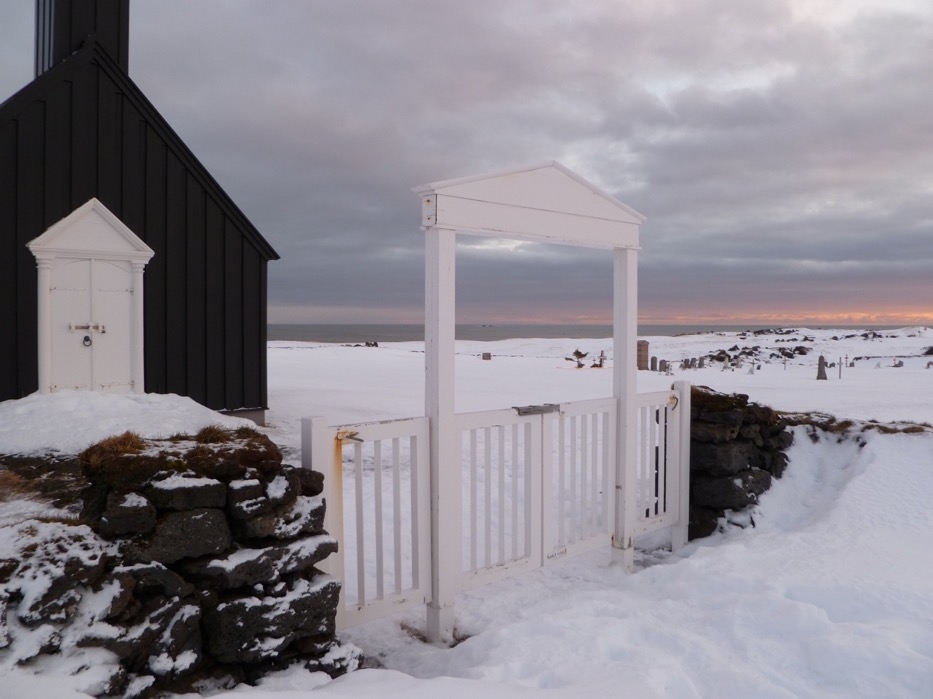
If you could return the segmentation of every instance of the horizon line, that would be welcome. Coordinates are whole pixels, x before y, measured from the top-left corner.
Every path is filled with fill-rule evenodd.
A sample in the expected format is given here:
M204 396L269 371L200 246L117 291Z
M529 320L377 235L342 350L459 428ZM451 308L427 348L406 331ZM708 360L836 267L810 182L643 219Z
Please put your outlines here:
M873 320L854 321L850 319L842 320L797 319L777 321L711 321L707 320L689 321L646 322L638 321L638 326L698 327L696 326L779 328L793 326L824 327L838 327L849 326L856 327L879 326L901 327L914 326L933 327L933 319L923 321L911 320ZM611 327L613 322L520 321L480 322L457 322L456 326L489 327L518 326L558 326L581 327ZM326 321L289 321L285 322L269 321L265 325L302 325L359 326L371 325L394 326L423 326L424 322L394 322L362 321L355 320L342 322Z

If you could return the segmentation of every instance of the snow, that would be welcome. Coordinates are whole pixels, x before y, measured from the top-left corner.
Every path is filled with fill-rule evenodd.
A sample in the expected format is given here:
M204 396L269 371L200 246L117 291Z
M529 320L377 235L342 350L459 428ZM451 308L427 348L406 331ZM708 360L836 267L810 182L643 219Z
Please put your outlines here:
M650 355L676 363L673 376L649 372L638 372L638 390L644 392L667 389L674 380L682 379L723 391L747 393L766 405L785 411L819 410L841 417L887 421L902 420L933 423L933 401L930 396L933 372L925 367L933 356L917 356L933 344L933 329L915 327L883 332L883 338L862 338L863 331L801 328L788 335L741 335L736 332L649 338ZM300 418L321 415L338 424L424 415L424 345L420 342L381 343L378 348L278 341L269 343L270 408L266 421L275 426L276 440L295 461L299 458ZM608 339L555 340L551 339L516 339L493 342L458 341L456 362L457 386L456 409L460 412L495 409L517 405L600 398L612 395L612 341ZM742 369L721 371L718 365L701 370L677 371L680 360L736 346L780 348L808 345L811 353L793 359L764 361L754 375L747 375L748 361ZM605 369L577 369L565 359L577 348L595 358L603 350L610 359ZM822 353L830 363L842 358L856 359L854 368L842 368L843 380L838 379L838 368L828 368L829 381L815 382L817 358ZM905 362L904 368L891 368L895 356ZM492 352L492 361L481 360L482 352Z
M286 573L293 571L296 562L312 557L320 546L333 543L335 540L329 535L325 534L313 535L315 536L304 537L284 545L284 553L276 565L279 570ZM231 553L222 558L210 560L204 564L204 570L211 572L216 570L225 571L231 571L242 565L252 562L268 555L268 549L262 548L257 549L247 548L242 548Z
M826 435L814 442L803 427L796 428L790 466L745 521L755 526L736 527L672 552L641 551L636 574L626 574L607 549L565 558L541 570L463 593L456 601L457 631L465 640L451 648L422 643L409 630L423 627L423 612L412 612L354 628L343 636L387 668L359 670L336 680L295 668L263 679L258 685L213 693L225 699L295 699L299 697L598 697L929 697L933 674L933 429L903 435L856 428L859 440ZM786 335L718 334L649 338L651 355L674 362L673 375L638 372L639 391L661 390L682 379L723 391L747 393L754 401L785 411L818 411L859 421L933 423L933 369L927 369L933 329L909 328L863 337L859 331L800 329ZM336 424L412 416L423 413L423 343L391 343L372 348L274 341L269 349L270 434L293 462L299 459L301 417L323 415ZM63 452L78 450L107 434L136 428L146 436L188 432L221 420L177 397L104 395L65 393L0 403L0 452L34 452L50 445ZM610 340L518 340L458 343L458 411L611 396L611 370L577 369L564 359L575 350L612 356ZM83 697L91 677L68 677L75 661L54 666L42 658L29 669L0 665L4 690L18 697ZM680 360L736 346L761 346L760 368L749 374L750 360L741 367L679 370ZM30 515L31 507L16 501L0 505L1 532ZM856 365L827 368L828 381L815 381L817 358L822 352L830 363L847 358ZM808 355L771 359L772 350L809 345Z
M175 395L139 394L125 393L121 394L83 391L62 391L52 394L33 394L20 400L0 402L0 451L6 454L24 454L53 451L74 455L103 438L129 430L147 438L163 438L182 433L192 434L206 426L214 424L232 428L252 425L251 421L222 415L207 409L188 398Z
M120 507L129 508L141 508L150 505L147 499L135 492L125 493L120 503Z
M191 475L173 474L172 475L153 482L152 488L162 490L169 490L182 489L194 487L205 487L218 485L221 483L215 479L207 477L199 477Z
M276 538L284 539L299 535L305 530L309 522L313 519L315 514L324 504L323 496L299 496L282 518L276 520L273 533Z
M266 487L266 493L269 498L275 500L280 500L285 496L289 488L289 483L287 478L281 475L274 478Z
M114 555L117 550L115 545L99 540L89 526L76 524L64 529L56 523L32 519L10 526L0 528L0 560L16 560L22 558L22 551L28 548L33 550L33 555L16 580L0 586L0 597L7 593L17 595L21 600L26 609L39 601L48 593L54 581L64 576L70 564L82 564L87 567L94 567L103 555Z

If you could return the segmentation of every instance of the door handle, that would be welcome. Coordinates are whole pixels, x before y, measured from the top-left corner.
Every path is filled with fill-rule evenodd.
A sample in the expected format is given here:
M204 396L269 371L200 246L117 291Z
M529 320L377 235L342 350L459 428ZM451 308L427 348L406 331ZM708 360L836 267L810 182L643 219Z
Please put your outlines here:
M90 323L80 324L69 323L69 331L74 332L78 330L82 330L95 331L101 333L106 333L105 325L101 323Z

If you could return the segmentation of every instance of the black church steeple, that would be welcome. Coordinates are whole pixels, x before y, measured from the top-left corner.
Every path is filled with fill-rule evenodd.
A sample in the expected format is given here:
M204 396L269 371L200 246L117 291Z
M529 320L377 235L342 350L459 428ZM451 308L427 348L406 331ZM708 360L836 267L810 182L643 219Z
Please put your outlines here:
M36 39L35 72L37 77L80 48L87 37L92 37L126 73L128 69L129 0L36 0Z

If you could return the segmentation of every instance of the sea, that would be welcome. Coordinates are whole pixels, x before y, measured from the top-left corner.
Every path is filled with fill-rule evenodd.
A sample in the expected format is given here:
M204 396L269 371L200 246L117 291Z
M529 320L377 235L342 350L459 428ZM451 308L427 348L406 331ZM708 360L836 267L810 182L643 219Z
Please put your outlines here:
M424 341L424 326L417 324L268 324L268 341L301 341L331 343L398 342ZM456 327L456 338L460 340L491 341L520 338L569 339L598 339L612 337L613 329L611 325L507 324L485 325L458 325ZM638 325L638 336L672 336L716 332L735 332L761 330L775 327L767 325ZM824 327L836 329L883 330L903 327L895 325L858 325L836 324L829 326L804 325L796 326L817 329Z

